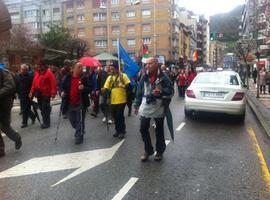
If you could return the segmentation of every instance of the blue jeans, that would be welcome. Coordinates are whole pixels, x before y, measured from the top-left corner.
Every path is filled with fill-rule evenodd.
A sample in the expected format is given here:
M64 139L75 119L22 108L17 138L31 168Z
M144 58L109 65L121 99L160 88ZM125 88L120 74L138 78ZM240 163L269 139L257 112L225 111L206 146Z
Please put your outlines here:
M69 119L72 126L75 130L75 137L79 137L84 133L85 125L85 119L86 109L81 109L81 106L79 105L73 106L75 105L69 105L68 112Z

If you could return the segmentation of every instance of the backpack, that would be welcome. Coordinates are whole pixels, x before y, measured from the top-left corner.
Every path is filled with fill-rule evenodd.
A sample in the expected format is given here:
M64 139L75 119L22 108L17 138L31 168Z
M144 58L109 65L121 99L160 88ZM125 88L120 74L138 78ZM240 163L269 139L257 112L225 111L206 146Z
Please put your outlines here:
M16 88L16 82L15 78L16 79L15 75L10 72L10 71L5 69L1 69L0 72L0 86L1 86L0 88L2 88L4 84L4 76L5 74L3 73L6 73L6 75L10 75L12 78L12 87L8 93L7 95L12 95L13 97L14 98L15 98Z

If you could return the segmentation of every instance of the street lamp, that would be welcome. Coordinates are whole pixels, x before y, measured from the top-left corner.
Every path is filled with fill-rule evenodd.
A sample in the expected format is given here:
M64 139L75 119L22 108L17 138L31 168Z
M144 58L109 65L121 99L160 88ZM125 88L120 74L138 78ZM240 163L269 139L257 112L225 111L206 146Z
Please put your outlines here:
M106 6L104 5L100 5L100 7L98 8L102 9L106 9L107 23L107 52L110 53L110 30L109 15L109 4L108 2L109 0L106 1ZM121 19L121 14L122 10L128 7L135 5L138 5L142 2L139 0L135 0L137 1L132 0L130 1L131 5L125 7L119 10L120 17ZM120 29L119 41L120 41L121 31L121 27ZM121 22L120 25L121 26Z

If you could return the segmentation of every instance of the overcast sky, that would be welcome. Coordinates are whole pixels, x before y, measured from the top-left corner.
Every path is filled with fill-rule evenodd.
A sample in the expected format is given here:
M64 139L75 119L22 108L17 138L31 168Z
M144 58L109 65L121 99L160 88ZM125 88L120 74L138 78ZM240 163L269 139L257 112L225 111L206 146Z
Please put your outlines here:
M237 6L245 3L245 0L178 0L178 5L192 11L196 14L204 14L205 16L209 16L220 13L225 13L231 10Z

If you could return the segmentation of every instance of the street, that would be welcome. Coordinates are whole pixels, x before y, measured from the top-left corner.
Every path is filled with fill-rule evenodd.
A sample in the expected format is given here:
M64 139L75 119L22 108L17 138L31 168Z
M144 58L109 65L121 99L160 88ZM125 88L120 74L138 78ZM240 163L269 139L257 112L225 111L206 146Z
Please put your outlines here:
M14 143L5 137L6 151L6 156L0 159L0 200L53 200L82 199L86 200L135 199L150 200L154 199L209 200L265 200L270 199L270 142L257 120L247 105L246 119L244 124L236 123L228 117L216 115L202 115L195 119L186 119L184 115L183 100L175 97L170 105L174 119L175 142L170 141L170 136L166 125L165 132L167 147L162 162L157 162L152 158L146 163L140 162L140 157L143 152L143 145L139 131L139 117L134 115L126 118L127 134L124 140L113 138L113 125L108 132L105 125L101 120L102 116L93 119L87 112L85 141L82 145L74 145L73 129L67 119L61 119L60 130L57 142L54 141L58 117L59 105L53 107L51 128L43 130L39 128L38 122L20 130L21 118L17 111L13 112L13 126L22 135L23 145L19 151L14 151ZM154 128L150 127L151 131L154 139Z

